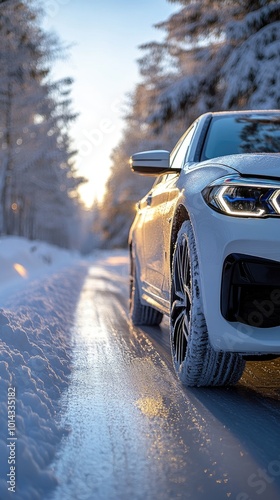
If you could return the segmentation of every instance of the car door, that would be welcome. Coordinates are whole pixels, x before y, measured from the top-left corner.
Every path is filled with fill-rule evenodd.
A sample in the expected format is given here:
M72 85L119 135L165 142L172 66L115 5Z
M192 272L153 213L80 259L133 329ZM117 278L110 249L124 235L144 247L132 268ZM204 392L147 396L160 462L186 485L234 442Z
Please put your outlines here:
M161 289L163 280L164 243L162 229L163 231L162 223L163 225L164 210L168 197L165 181L167 176L162 174L156 181L147 195L141 202L141 208L143 212L142 239L142 253L145 262L142 268L143 278L150 293L154 294Z

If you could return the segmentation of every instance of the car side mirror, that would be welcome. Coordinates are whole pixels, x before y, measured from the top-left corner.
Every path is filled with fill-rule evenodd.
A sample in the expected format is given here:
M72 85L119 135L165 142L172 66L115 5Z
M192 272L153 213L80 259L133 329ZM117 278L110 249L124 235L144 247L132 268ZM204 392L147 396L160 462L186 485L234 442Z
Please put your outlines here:
M133 172L139 173L140 175L156 176L170 172L177 171L175 169L171 169L170 164L170 155L169 151L163 150L150 150L152 151L139 152L132 155L130 159L130 166Z

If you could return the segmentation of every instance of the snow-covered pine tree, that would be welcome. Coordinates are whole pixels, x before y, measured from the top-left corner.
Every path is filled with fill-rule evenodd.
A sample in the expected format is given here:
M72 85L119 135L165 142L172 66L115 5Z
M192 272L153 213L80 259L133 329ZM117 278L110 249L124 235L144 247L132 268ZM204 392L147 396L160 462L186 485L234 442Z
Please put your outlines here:
M71 234L77 215L80 211L77 189L85 180L77 175L74 159L76 153L72 148L69 133L69 127L76 116L71 110L71 101L69 97L72 83L71 79L66 78L58 82L44 85L46 97L41 103L37 120L39 121L41 142L40 146L41 156L37 159L35 172L33 163L27 167L26 176L30 183L29 188L33 191L32 202L32 211L31 224L29 228L29 237L43 239L62 246L68 246L72 240ZM27 184L24 192L28 192Z
M169 0L169 1L183 6L166 21L157 25L160 29L164 29L166 34L164 42L165 58L173 58L173 65L176 69L161 89L154 104L154 109L148 119L158 127L171 120L173 123L183 115L189 123L196 115L209 110L225 109L280 108L280 2L271 0ZM153 59L154 44L148 51L147 57Z
M6 0L0 2L0 181L0 234L18 234L28 237L44 239L67 246L69 238L66 234L67 221L71 218L76 202L72 196L80 182L78 178L74 180L75 175L68 129L69 124L76 116L71 110L71 100L68 93L72 82L68 79L53 83L50 77L50 64L60 51L59 44L55 38L43 32L40 26L40 12L33 1Z

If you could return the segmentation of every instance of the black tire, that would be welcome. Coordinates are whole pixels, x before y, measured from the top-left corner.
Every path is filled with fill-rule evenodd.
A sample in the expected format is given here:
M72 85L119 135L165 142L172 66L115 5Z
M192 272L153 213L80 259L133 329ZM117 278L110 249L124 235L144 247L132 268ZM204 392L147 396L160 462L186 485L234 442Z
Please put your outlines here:
M200 280L199 267L194 235L190 221L185 221L179 231L173 258L171 297L170 330L171 349L174 367L177 374L182 383L187 386L219 386L235 384L241 377L245 366L245 362L240 354L216 351L211 346L208 339L207 328L203 312L203 308L200 290Z
M131 255L131 259L130 290L130 299L129 303L130 315L131 320L134 325L146 325L157 326L162 322L163 314L158 311L150 306L143 305L140 300L139 287L136 265L134 260Z

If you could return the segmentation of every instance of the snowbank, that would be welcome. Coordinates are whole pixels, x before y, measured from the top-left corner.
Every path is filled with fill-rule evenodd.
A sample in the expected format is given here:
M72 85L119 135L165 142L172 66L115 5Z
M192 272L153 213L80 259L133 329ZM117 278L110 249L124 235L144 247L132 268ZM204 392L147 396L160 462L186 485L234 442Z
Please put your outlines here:
M54 457L57 445L66 430L60 428L57 413L59 396L66 385L71 363L71 333L76 305L88 265L81 261L77 255L40 242L31 242L22 238L9 237L0 239L0 430L0 500L15 498L22 500L38 500L44 497L56 484L55 476L49 466Z
M72 263L78 258L78 254L62 249L53 246L43 242L35 241L30 241L24 238L12 236L0 238L0 305L7 294L26 286L27 282L36 279L41 279L54 271Z

